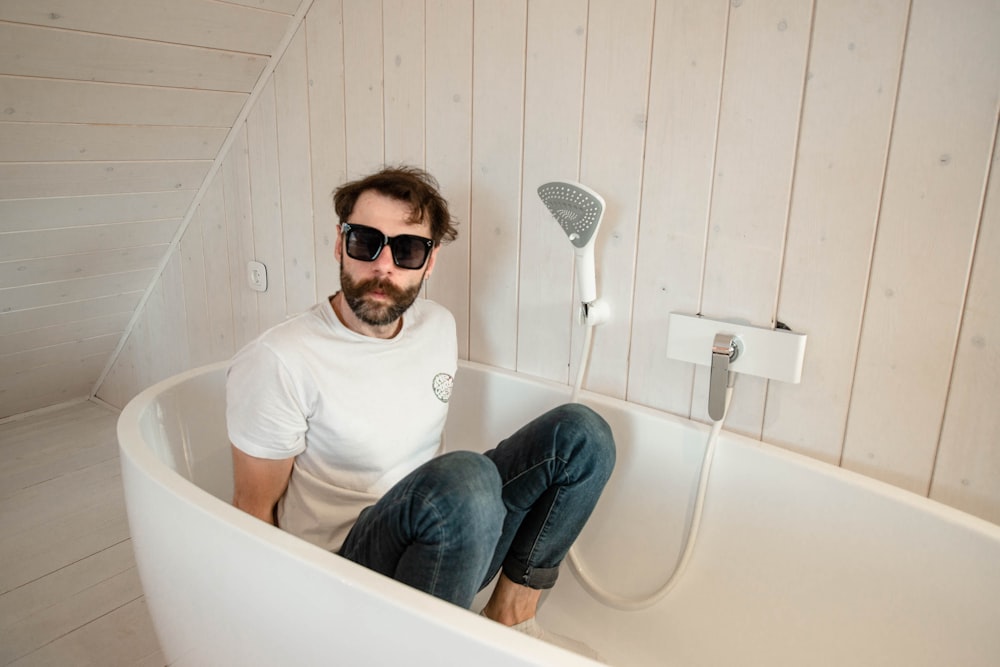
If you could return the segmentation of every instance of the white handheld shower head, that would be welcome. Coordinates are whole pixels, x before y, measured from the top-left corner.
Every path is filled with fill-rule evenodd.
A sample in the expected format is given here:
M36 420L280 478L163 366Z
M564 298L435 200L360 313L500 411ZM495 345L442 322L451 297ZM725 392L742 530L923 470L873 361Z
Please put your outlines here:
M537 191L542 201L562 228L575 248L576 258L576 275L580 301L584 303L591 303L597 299L594 251L597 231L602 219L605 206L603 198L591 189L579 183L555 181L541 185Z

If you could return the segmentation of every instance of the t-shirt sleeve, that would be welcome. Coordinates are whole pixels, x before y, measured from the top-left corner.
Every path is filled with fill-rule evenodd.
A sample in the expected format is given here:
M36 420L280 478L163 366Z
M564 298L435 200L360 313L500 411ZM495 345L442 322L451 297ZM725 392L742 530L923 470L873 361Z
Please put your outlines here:
M227 374L226 389L226 416L229 438L233 445L250 456L273 460L291 458L304 451L307 422L302 388L294 379L288 368L267 345L258 341L248 345L234 357Z

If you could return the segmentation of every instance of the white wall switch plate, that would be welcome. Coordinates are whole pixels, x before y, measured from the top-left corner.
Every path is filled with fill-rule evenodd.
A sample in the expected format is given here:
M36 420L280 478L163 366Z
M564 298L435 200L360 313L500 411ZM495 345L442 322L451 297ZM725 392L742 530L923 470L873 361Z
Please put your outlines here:
M737 358L728 365L730 371L793 383L800 382L804 359L804 353L807 335L786 330L765 328L678 313L671 313L667 333L667 355L670 359L711 366L713 343L716 335L721 333L734 335L740 339L741 350Z
M247 266L248 274L247 273L249 286L256 291L263 292L267 290L267 275L265 265L256 261L250 261Z

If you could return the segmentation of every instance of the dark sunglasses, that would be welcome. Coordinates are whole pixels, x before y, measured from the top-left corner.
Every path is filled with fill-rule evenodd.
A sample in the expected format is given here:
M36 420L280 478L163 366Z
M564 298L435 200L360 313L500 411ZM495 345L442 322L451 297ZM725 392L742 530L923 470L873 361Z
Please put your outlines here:
M406 234L389 237L379 230L371 227L345 222L341 222L341 230L345 237L345 248L348 256L357 260L369 262L376 260L386 245L390 247L394 264L401 268L416 270L422 268L426 262L434 243L431 239Z

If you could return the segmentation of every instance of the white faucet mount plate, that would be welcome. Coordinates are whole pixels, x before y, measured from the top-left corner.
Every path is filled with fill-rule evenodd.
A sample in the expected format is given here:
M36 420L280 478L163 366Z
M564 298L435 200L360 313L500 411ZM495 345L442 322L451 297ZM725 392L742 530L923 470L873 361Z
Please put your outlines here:
M741 344L740 354L729 365L729 371L793 383L800 383L807 335L781 329L772 329L678 313L671 313L667 335L667 356L672 359L703 365L711 366L713 343L716 335L721 333L736 336Z

